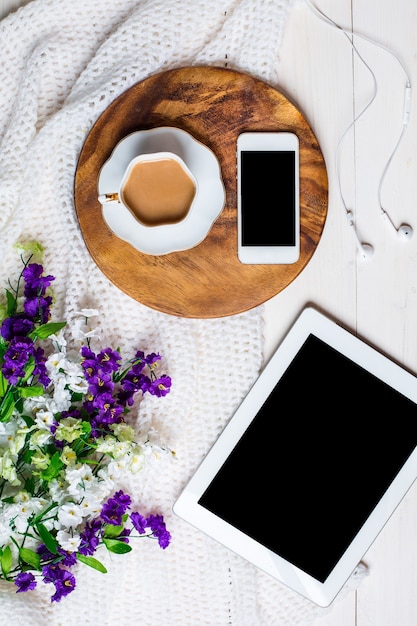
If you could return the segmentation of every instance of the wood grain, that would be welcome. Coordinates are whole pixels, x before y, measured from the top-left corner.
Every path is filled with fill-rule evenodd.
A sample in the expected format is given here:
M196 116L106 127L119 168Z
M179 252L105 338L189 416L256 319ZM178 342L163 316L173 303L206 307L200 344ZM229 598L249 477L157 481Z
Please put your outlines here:
M296 278L311 258L321 237L327 213L328 185L326 168L318 142L303 115L285 96L269 85L247 74L224 68L200 66L170 70L152 76L130 88L113 102L93 125L80 154L75 179L75 207L85 242L92 257L104 274L123 291L147 306L172 315L194 318L212 318L236 314L257 306L278 293ZM118 142L130 133L160 126L171 126L183 129L210 148L219 160L226 192L225 207L206 238L198 246L186 251L157 256L143 254L113 234L104 222L97 196L97 181L100 170ZM289 265L242 265L237 256L236 194L236 142L238 134L244 131L263 131L268 130L296 132L300 142L300 175L301 229L299 262ZM267 229L275 221L270 207L260 207L260 219L264 219Z

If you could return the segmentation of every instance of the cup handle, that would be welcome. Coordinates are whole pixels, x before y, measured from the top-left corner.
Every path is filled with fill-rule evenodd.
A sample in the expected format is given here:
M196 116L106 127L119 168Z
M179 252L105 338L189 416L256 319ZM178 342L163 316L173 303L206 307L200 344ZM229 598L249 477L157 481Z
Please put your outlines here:
M119 198L119 194L116 192L112 193L108 193L102 194L98 196L98 199L100 203L114 202L120 202Z

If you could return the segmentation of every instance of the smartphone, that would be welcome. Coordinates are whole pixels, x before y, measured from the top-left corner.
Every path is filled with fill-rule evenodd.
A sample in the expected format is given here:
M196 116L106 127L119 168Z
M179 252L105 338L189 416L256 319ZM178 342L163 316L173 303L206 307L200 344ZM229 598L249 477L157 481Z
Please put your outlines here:
M238 210L237 214L238 236L238 257L241 262L247 264L291 264L298 260L300 252L300 213L299 190L299 141L296 134L288 132L244 132L239 135L237 141L237 166Z

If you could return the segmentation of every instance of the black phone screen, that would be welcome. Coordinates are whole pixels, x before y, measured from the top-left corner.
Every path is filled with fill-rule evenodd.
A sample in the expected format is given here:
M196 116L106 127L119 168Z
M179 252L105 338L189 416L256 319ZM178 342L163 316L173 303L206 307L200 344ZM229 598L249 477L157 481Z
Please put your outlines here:
M240 182L241 204L241 245L246 246L293 246L296 242L296 224L295 205L296 181L295 177L296 163L296 153L292 151L271 151L250 150L240 152L240 166L241 178Z

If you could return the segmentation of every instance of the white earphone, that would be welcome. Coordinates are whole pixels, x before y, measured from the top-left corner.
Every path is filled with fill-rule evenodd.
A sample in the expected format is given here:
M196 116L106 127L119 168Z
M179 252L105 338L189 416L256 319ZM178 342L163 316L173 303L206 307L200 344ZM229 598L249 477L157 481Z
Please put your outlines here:
M413 228L407 224L402 224L397 228L382 204L381 194L383 183L392 160L403 137L409 121L411 106L411 83L408 74L400 60L393 52L384 46L364 36L357 33L350 33L341 27L318 9L309 0L305 0L306 4L313 13L320 19L327 24L337 29L347 37L351 46L355 53L368 70L372 78L374 87L372 97L366 105L346 129L339 140L336 152L336 170L339 192L345 211L348 223L351 227L357 246L359 256L366 260L372 257L374 250L371 244L361 242L356 230L353 213L347 206L344 198L340 179L339 158L340 147L346 135L359 119L371 105L376 97L377 93L377 83L375 75L373 71L356 48L352 38L352 34L382 49L393 57L400 65L405 75L406 79L404 98L404 105L402 129L398 140L381 176L378 191L378 202L381 214L384 220L389 226L392 231L396 233L399 240L405 241L411 239L413 235Z

